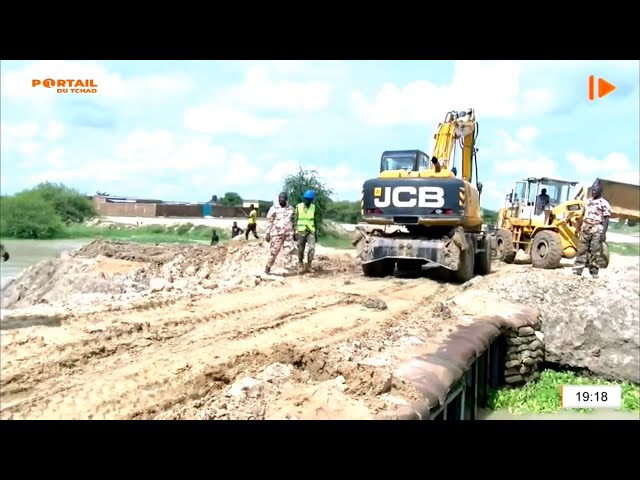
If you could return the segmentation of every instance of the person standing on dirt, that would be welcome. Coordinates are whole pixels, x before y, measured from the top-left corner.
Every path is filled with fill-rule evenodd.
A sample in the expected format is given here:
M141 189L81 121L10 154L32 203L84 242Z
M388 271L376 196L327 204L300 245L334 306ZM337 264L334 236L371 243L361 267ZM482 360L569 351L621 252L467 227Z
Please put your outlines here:
M303 195L303 201L296 206L294 222L296 226L295 238L297 242L298 258L298 272L302 273L311 271L311 266L314 256L317 239L317 226L315 214L314 193L312 190L307 190ZM307 249L307 261L305 265L304 261L305 246Z
M240 228L238 226L236 221L234 221L232 225L231 232L231 238L235 238L237 236L242 234L243 232L244 231Z
M212 232L211 242L210 245L217 245L219 242L219 237L215 229L213 229Z
M602 198L602 189L597 182L591 189L591 197L587 202L585 208L583 221L580 227L578 248L577 255L574 265L574 274L581 276L585 267L588 267L589 271L593 278L597 278L599 271L604 265L604 259L602 253L602 245L606 240L606 234L608 229L611 212L611 207L608 201Z
M245 232L245 237L248 241L249 232L253 233L254 237L257 239L259 238L257 234L257 210L255 209L253 204L250 204L250 210L249 219L247 229Z
M282 191L279 196L277 205L273 205L269 210L267 214L266 235L266 239L270 244L270 255L265 268L265 273L269 274L278 254L282 250L285 256L285 265L287 269L291 268L293 250L294 234L294 212L293 207L287 204L288 195Z

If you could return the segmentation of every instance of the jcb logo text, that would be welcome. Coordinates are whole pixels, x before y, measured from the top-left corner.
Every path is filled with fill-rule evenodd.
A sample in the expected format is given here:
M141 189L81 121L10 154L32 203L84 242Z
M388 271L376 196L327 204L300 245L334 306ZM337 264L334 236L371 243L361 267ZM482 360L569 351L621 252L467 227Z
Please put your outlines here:
M445 203L444 196L444 190L440 187L421 187L417 188L412 186L402 186L394 188L384 187L384 193L381 198L374 198L374 203L377 208L384 208L391 205L395 207L404 208L418 207L423 208L439 208L443 207Z

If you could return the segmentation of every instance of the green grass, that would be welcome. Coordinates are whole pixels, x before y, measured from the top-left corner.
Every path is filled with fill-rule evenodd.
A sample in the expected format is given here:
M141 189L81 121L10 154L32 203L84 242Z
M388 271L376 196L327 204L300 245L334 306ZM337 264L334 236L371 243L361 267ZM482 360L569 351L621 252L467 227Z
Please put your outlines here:
M561 410L560 399L560 385L622 385L622 401L621 410L633 412L640 410L640 386L627 382L611 382L578 375L571 372L560 372L545 370L537 380L519 388L513 388L507 387L491 391L489 395L489 409L494 410L508 410L512 415L527 414L554 413ZM572 409L573 412L590 413L594 409Z
M112 228L99 227L82 225L70 225L50 239L52 240L92 239L100 238L140 243L209 243L211 238L211 227L202 225L196 226L187 223L179 226L152 225L138 226L130 226L118 225ZM318 242L321 246L339 249L346 249L353 248L349 235L341 235L333 232L329 234L319 237ZM216 231L220 238L220 243L224 243L230 239L229 231L217 227Z
M120 225L114 228L94 227L82 225L73 225L66 227L63 231L56 235L54 239L70 239L101 238L142 243L209 243L211 238L211 227L205 226L195 226L191 224L185 224L179 226L151 225L127 227ZM222 229L216 229L221 242L227 241L230 237L228 233Z
M640 256L640 244L638 243L627 244L623 243L608 243L610 253L614 253L619 255L630 256Z
M324 247L330 248L341 249L349 249L354 248L352 244L352 240L350 236L346 235L341 235L333 232L323 236L319 236L318 240L318 244Z

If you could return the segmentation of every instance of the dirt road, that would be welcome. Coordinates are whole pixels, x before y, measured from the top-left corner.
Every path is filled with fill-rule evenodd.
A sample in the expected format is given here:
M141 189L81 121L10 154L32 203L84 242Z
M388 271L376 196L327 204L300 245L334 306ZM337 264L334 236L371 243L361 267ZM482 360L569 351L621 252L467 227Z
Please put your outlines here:
M363 419L391 415L398 406L409 404L420 398L412 386L391 374L398 365L415 356L437 350L441 340L459 325L460 315L449 308L461 290L486 292L489 306L492 284L509 292L522 283L523 266L494 263L494 273L463 286L442 283L430 278L364 278L353 254L320 249L314 274L287 276L280 260L269 277L261 273L268 249L265 243L252 241L215 247L196 245L155 246L98 241L28 269L2 291L0 419ZM565 276L561 273L538 273L544 283L546 276Z
M99 312L73 313L74 309L52 308L48 314L30 309L4 312L2 338L1 418L8 419L253 418L365 418L381 413L390 406L415 399L413 388L390 378L391 362L412 354L412 347L436 344L438 336L447 332L447 319L434 314L441 302L458 287L427 279L364 279L354 263L350 273L344 273L345 254L324 261L328 268L305 277L265 278L256 286L237 286L234 291L212 292L206 295L173 296L158 291L139 300L134 308L113 302ZM121 270L125 260L98 258L102 273L107 262Z

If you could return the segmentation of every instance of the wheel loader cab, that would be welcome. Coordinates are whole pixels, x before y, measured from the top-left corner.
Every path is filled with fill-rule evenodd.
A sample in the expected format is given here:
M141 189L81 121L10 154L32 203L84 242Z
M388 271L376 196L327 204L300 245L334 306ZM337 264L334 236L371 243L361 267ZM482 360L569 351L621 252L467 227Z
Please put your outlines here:
M550 218L550 212L559 205L571 199L577 182L572 182L547 178L535 178L531 177L516 183L515 187L507 198L507 207L510 211L510 216L525 219L529 219L536 222L548 223ZM546 194L547 199L540 196Z

